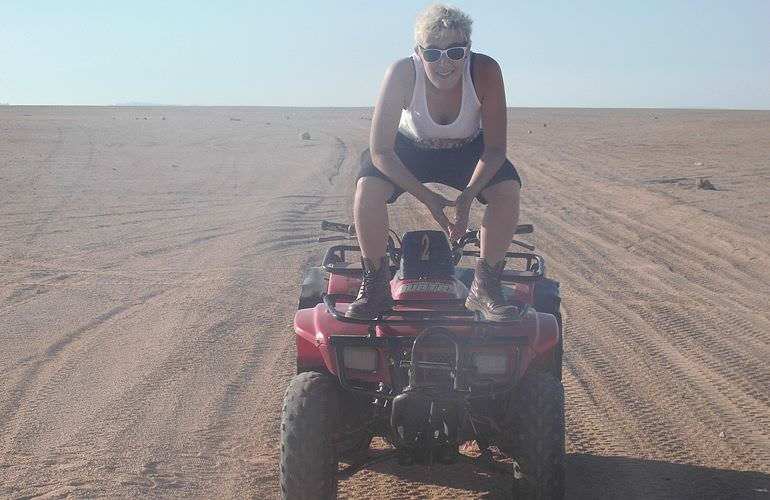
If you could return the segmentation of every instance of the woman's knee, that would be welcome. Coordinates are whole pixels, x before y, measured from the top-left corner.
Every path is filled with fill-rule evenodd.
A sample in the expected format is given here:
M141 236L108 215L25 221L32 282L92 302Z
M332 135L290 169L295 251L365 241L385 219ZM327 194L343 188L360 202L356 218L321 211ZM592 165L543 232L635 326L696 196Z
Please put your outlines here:
M392 195L394 191L394 186L390 181L376 177L370 176L358 178L356 192L356 198L361 200L386 202Z

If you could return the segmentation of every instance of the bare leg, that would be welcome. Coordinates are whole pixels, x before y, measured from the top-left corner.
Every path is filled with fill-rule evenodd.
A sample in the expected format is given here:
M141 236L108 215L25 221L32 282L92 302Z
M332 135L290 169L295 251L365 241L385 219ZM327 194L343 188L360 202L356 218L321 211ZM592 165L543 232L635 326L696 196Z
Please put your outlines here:
M357 236L362 256L379 265L380 258L385 257L389 224L387 208L387 201L393 193L394 187L390 182L376 177L363 177L358 180L354 203L354 216Z
M481 257L492 267L503 259L513 237L518 223L519 213L519 196L520 184L514 180L507 180L489 187L482 191L482 195L486 198L488 202L482 222L481 237Z
M394 307L389 282L391 277L385 256L387 246L388 224L387 201L395 189L388 181L374 177L364 177L358 180L354 203L354 215L357 235L362 256L362 284L357 297L349 306L345 314L349 318L368 320L376 318L384 311Z

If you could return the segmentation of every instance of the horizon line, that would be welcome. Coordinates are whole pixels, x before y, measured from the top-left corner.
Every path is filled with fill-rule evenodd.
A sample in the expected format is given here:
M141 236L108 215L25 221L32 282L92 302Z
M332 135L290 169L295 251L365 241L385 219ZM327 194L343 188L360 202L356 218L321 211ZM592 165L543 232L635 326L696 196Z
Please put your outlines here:
M0 108L25 107L91 107L120 108L261 108L284 109L373 109L375 106L312 106L290 105L206 105L137 103L97 104L20 104L0 103ZM507 109L580 109L627 110L674 110L723 111L770 111L770 107L764 108L742 108L687 106L683 107L659 107L655 106L641 107L591 106L506 106Z

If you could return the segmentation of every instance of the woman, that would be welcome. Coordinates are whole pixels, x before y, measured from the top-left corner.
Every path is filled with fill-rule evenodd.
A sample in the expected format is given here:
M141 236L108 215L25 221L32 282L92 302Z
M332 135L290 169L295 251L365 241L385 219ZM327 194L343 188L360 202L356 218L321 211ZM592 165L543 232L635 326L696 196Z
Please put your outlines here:
M386 73L374 111L370 136L370 150L364 151L355 194L354 215L364 272L363 281L358 297L349 307L346 317L369 320L392 306L387 262L385 257L388 228L387 204L406 191L426 205L433 217L454 242L466 231L470 208L474 197L486 205L481 232L481 251L466 308L479 312L492 321L504 321L516 314L515 308L505 304L499 279L505 265L504 258L517 224L521 181L513 165L506 158L506 102L501 69L491 57L470 51L472 19L455 7L437 4L430 6L419 15L415 27L415 47L412 55L394 63ZM449 200L426 187L423 182L439 182L462 191L455 200ZM444 212L444 207L455 207L454 219L450 221Z

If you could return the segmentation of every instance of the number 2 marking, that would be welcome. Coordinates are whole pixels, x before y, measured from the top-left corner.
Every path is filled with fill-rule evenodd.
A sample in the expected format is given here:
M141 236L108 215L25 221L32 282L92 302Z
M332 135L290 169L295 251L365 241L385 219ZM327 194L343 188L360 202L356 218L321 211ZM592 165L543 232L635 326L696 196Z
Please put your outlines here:
M420 261L428 261L430 257L430 251L429 253L430 245L430 240L428 235L424 234L422 237L422 253L420 257Z

